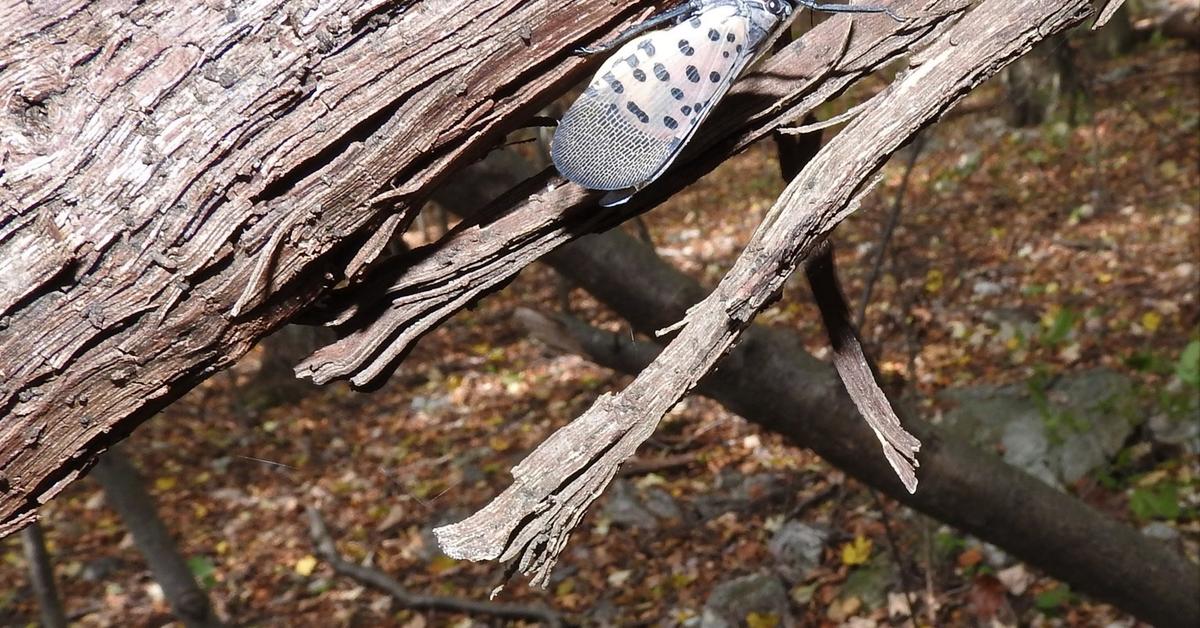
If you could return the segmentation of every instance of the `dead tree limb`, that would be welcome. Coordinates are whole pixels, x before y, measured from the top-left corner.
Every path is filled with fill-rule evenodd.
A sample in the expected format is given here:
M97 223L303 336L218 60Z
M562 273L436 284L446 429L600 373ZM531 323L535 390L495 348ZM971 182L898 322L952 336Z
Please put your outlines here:
M980 83L1047 36L1080 22L1091 11L1087 1L989 0L974 7L929 43L907 71L865 112L828 143L785 190L731 270L711 294L689 311L681 332L628 387L616 395L602 395L588 411L550 437L513 470L514 484L481 510L460 523L439 528L436 532L446 554L459 558L511 560L537 584L545 583L570 533L588 507L612 479L620 466L653 431L664 414L729 350L756 313L780 290L796 266L839 222L855 210L858 197L871 188L871 178L888 157Z
M547 3L522 0L469 3L345 0L303 4L280 0L226 6L200 0L147 4L128 0L0 1L0 302L0 536L32 520L38 507L81 474L97 453L174 399L235 359L382 248L376 234L403 226L433 187L492 147L601 60L577 58L571 50L609 35L651 4L646 0L622 4L576 0Z
M439 611L505 619L538 621L546 625L556 627L563 624L558 614L548 609L413 593L405 588L402 584L381 570L353 563L342 557L319 511L310 505L306 509L310 533L318 554L336 573L376 589L388 595L403 608L421 611Z

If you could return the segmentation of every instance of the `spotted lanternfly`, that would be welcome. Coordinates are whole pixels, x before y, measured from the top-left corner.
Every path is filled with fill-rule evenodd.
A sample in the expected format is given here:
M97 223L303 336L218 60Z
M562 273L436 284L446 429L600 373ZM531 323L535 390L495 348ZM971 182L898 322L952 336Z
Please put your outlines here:
M899 20L887 7L816 3L811 0L690 0L620 34L615 41L585 52L600 52L625 42L599 70L586 89L564 115L551 142L551 156L560 174L585 188L611 191L600 203L606 206L620 204L661 175L736 79L766 48L799 7L832 12L883 13ZM668 22L673 25L661 30L650 30Z

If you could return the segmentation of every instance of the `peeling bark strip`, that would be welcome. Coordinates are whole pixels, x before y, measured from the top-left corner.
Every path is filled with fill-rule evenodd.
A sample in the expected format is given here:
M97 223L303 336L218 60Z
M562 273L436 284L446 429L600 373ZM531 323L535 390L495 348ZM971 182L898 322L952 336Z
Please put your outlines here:
M582 74L588 62L569 55L577 46L605 37L649 1L618 7L589 0L563 0L552 10L533 0L430 1L336 0L312 4L269 0L222 5L198 0L143 2L131 0L0 0L0 341L0 536L15 530L82 471L99 450L212 373L228 365L340 277L374 227L391 215L410 215L429 191L455 169L473 160Z
M594 210L597 196L546 172L534 178L435 245L385 265L362 285L353 287L341 299L351 304L326 316L339 324L364 311L378 314L343 339L319 351L297 367L297 375L321 384L342 377L361 387L388 375L399 360L423 334L470 302L510 280L524 266L583 233L604 230L650 208L783 123L798 119L850 84L900 56L911 47L952 20L963 5L943 2L925 12L926 0L906 0L893 6L914 18L901 26L887 19L855 23L845 19L831 19L818 26L738 82L668 174L619 209Z
M628 387L616 395L604 394L586 413L550 437L513 470L514 484L479 512L460 523L435 530L445 553L457 558L515 560L515 567L543 586L574 525L610 481L621 463L650 435L663 415L715 364L806 255L856 206L855 199L870 187L869 180L890 155L988 77L1047 37L1081 21L1091 10L1086 0L985 0L933 41L872 107L831 140L785 190L735 264L713 293L690 311L684 329Z
M917 453L922 445L917 438L905 430L890 401L879 386L877 377L864 352L858 333L850 319L849 309L836 275L834 248L827 240L806 259L805 270L833 349L833 364L858 411L880 442L885 457L910 494L917 491L916 469L919 465Z

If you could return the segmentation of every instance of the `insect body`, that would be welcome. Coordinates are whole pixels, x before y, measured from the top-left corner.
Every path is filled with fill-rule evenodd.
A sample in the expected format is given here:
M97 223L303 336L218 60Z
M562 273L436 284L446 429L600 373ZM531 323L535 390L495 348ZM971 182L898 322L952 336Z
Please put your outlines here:
M613 44L602 46L602 50L628 39L621 48L607 60L578 99L563 116L551 144L551 156L560 174L585 188L612 191L600 203L605 206L620 204L664 172L735 80L765 49L782 27L788 24L796 5L834 12L881 12L896 17L883 7L814 4L811 0L692 0L623 33ZM667 29L642 33L664 22L675 22Z

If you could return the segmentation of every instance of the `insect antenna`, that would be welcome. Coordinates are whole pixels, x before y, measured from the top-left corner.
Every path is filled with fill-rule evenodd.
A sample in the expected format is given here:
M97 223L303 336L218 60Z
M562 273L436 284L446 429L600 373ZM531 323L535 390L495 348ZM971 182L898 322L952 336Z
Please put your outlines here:
M819 11L829 13L866 13L883 14L898 22L906 21L888 7L876 5L827 4L817 2L814 0L794 0L797 4L806 8L812 11Z

